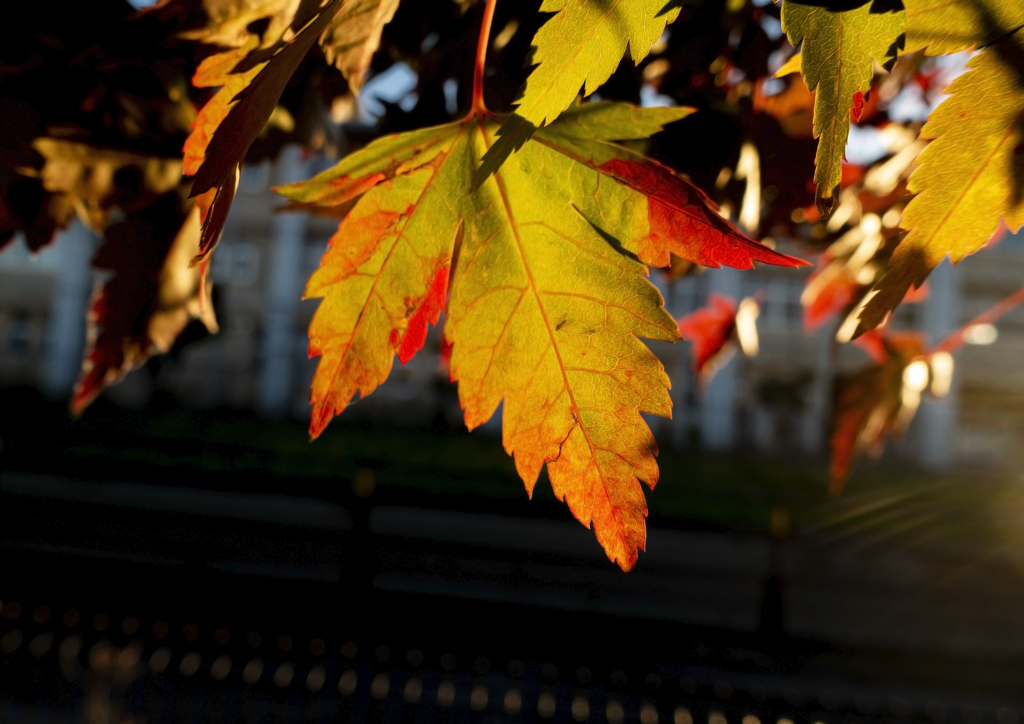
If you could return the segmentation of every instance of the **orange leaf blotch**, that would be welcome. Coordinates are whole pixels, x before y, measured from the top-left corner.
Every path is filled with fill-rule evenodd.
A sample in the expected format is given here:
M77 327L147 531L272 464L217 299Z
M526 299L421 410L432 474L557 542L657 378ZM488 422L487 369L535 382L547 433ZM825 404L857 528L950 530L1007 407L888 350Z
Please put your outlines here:
M316 439L323 431L337 412L333 407L326 405L317 405L314 400L311 415L309 430L310 439Z
M343 176L330 182L330 192L318 201L319 205L328 206L340 205L360 196L388 178L380 172L366 176L354 178L347 176Z
M321 266L308 281L304 296L306 299L324 296L329 285L337 283L351 276L376 250L384 239L392 230L402 215L393 211L376 210L361 216L351 216L340 224L338 231L333 234L328 243L328 250L321 260Z
M442 337L438 354L439 360L439 371L449 376L449 381L455 382L451 378L450 366L453 347L451 343L446 337Z
M709 305L679 319L678 324L680 334L693 345L693 369L701 377L708 365L724 351L733 334L737 309L735 300L723 295L712 293L709 298Z
M409 319L408 324L396 351L400 361L403 365L408 362L425 343L428 325L436 325L441 311L444 307L447 294L450 264L444 264L437 272L428 289L426 296ZM396 330L393 330L391 335L395 336Z
M272 190L289 198L301 208L307 208L322 213L327 213L327 210L346 206L376 186L388 180L389 176L382 172L377 172L362 176L341 175L326 182L306 181L284 186L272 187Z
M808 262L779 253L745 236L732 224L718 214L716 204L696 186L658 164L615 158L600 165L598 169L649 197L650 237L641 241L638 255L646 264L668 268L673 254L703 266L718 268L724 265L739 269L752 269L754 261L789 267L808 266Z

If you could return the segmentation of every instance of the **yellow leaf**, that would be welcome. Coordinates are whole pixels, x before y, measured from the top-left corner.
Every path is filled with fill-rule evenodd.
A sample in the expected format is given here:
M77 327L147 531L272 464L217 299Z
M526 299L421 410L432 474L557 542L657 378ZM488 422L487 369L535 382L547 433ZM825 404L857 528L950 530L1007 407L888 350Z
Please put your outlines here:
M232 202L237 184L240 165L251 145L274 115L278 100L288 81L312 45L327 27L343 4L343 0L323 0L321 5L310 4L286 5L272 0L266 4L268 27L261 35L249 35L239 47L205 58L192 79L196 87L220 87L198 114L184 146L184 173L192 176L192 196L202 196L215 189L211 202L205 202L199 251L192 263L201 263L216 245ZM260 14L259 6L245 11ZM277 36L271 35L269 28L276 28Z
M905 0L906 14L906 51L912 51L924 48L929 55L947 54L982 46L992 42L1024 25L1024 3L1019 0Z
M584 96L590 95L609 78L618 66L628 45L634 64L639 64L662 34L667 23L675 21L680 8L668 0L544 0L541 12L558 13L540 28L533 41L535 51L531 61L537 65L527 80L518 100L516 112L503 124L496 142L489 148L474 183L478 184L495 171L514 150L518 150L539 127L551 122L575 100L583 86Z
M31 145L46 161L41 171L22 169L22 173L39 177L45 190L66 197L82 221L98 234L102 234L118 210L112 200L133 195L131 206L138 207L177 187L181 180L182 166L180 161L144 155L136 153L95 147L80 142L40 136ZM129 168L136 170L143 183L137 187L119 180L119 172Z
M182 33L183 37L210 45L228 48L239 48L255 41L257 47L266 48L277 42L290 27L301 4L301 0L202 0L201 5L207 16L206 26ZM259 21L265 21L265 27L259 35L250 29L259 25Z
M1015 41L1004 41L979 53L968 62L969 71L949 85L950 97L931 114L920 135L933 140L918 157L918 166L909 179L909 189L916 194L903 213L901 225L908 232L890 259L888 270L876 285L860 318L858 333L874 328L897 306L910 286L919 287L932 269L948 256L953 264L984 247L1003 219L1012 232L1024 225L1024 97L1021 74L1024 67L1024 55Z
M589 103L572 109L543 129L498 173L474 189L471 177L494 138L498 124L472 116L456 123L378 140L313 179L277 190L297 203L345 209L345 216L305 294L323 299L310 328L310 353L322 356L313 380L311 432L314 436L357 395L366 396L388 377L396 353L403 364L420 348L448 298L445 334L452 347L450 370L470 429L486 422L504 400L503 441L531 493L545 463L556 495L594 532L610 557L628 570L644 545L646 506L639 481L657 482L656 444L640 412L669 416L668 377L639 337L669 341L679 337L675 322L664 310L659 292L646 280L646 263L669 264L673 254L705 265L750 268L755 260L790 266L803 264L747 239L715 212L713 204L696 188L667 169L610 141L643 138L691 109L638 109L621 104Z
M364 398L388 377L396 351L406 362L424 342L427 322L435 323L446 293L455 240L463 219L458 198L452 198L453 190L468 186L472 153L464 126L455 124L432 129L434 142L425 153L414 153L412 166L406 166L389 182L370 187L341 223L318 269L309 280L305 297L324 297L310 325L310 354L322 356L313 381L311 434L316 437L335 414L339 414L357 393ZM378 142L356 156L370 157L381 153L385 144ZM369 177L384 179L379 173ZM295 198L296 192L284 192Z
M584 95L589 95L607 80L617 67L628 44L634 64L638 64L661 35L666 24L678 17L679 7L666 11L667 0L544 0L541 12L556 13L537 33L534 40L536 51L532 61L538 65L528 79L518 103L518 114L536 126L548 124L571 104L584 85Z
M200 109L192 125L192 130L183 148L184 160L183 174L190 176L195 175L205 160L207 148L214 133L237 101L236 96L247 87L267 63L260 63L241 73L233 73L234 68L256 47L255 37L244 47L211 56L201 62L194 75L192 82L195 87L215 87L219 88L212 98Z
M865 94L870 88L874 73L872 60L882 63L897 51L894 45L903 28L903 12L889 13L870 13L871 3L853 10L834 13L823 8L784 2L781 17L783 28L794 46L801 46L800 67L808 88L815 93L813 133L819 140L814 178L817 188L816 198L823 215L830 213L841 177L841 164L847 141L855 94Z
M781 78L793 73L801 72L802 57L802 53L798 52L792 56L774 73L773 77L777 78Z

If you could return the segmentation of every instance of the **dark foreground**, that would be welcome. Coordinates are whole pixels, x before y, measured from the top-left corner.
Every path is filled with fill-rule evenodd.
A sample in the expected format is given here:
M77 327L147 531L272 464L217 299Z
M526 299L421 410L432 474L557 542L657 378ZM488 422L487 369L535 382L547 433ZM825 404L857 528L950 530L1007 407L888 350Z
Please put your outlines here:
M936 482L880 475L856 481L840 501L827 500L819 468L780 461L718 460L662 454L663 480L653 495L648 550L632 573L623 575L540 482L535 500L527 501L498 442L441 429L415 433L339 426L311 447L300 428L232 414L98 409L75 424L58 408L3 395L0 505L0 721L113 723L294 722L394 723L483 721L676 724L778 724L914 721L960 724L1017 724L1024 711L1024 542L1024 496L1013 481L996 484L974 477Z
M572 523L389 505L335 505L305 498L199 491L179 487L72 482L62 478L8 472L0 478L3 574L0 590L0 721L167 722L365 722L434 721L673 722L739 723L749 714L765 722L840 722L894 720L1013 724L1024 709L1018 616L1020 588L996 560L914 602L911 591L931 561L923 554L844 556L799 540L777 545L760 536L652 530L651 552L628 577L609 567L587 534Z

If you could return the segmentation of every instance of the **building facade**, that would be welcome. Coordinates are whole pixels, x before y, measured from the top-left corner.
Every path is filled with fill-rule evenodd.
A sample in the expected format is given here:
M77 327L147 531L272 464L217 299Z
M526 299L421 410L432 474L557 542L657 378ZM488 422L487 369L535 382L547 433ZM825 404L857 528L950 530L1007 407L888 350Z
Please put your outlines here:
M282 202L267 188L311 176L323 165L291 147L276 162L245 167L231 215L214 258L213 279L220 334L194 342L138 370L104 394L119 405L144 406L158 389L171 394L187 407L252 409L273 417L305 417L308 413L308 389L317 360L309 360L305 332L318 301L301 299L305 281L316 267L338 220L299 213L274 213ZM855 345L834 345L834 325L805 334L800 297L808 271L762 267L752 271L714 270L673 282L651 271L671 314L677 318L705 304L710 291L740 297L758 293L765 299L759 319L760 353L755 357L733 356L704 391L696 389L688 344L651 344L672 379L673 420L649 419L661 443L680 449L695 445L710 450L755 449L767 455L800 453L818 457L826 451L834 379L868 363L868 356ZM78 223L40 254L32 257L20 241L0 255L0 386L37 386L54 398L67 397L78 373L84 340L85 310L96 279L87 262L99 242ZM985 345L968 345L957 351L953 390L944 401L925 401L906 440L893 445L891 454L935 469L962 464L1008 464L1018 457L1015 443L1024 428L1024 310L1015 310L998 322L998 336ZM997 245L955 267L945 263L930 277L931 296L920 304L900 307L894 325L924 331L935 342L1024 285L1024 237L1007 236ZM434 328L423 351L403 367L397 361L389 380L372 396L346 410L346 417L421 427L441 416L455 425L461 418L457 397L438 356L440 333ZM498 435L500 411L484 430Z

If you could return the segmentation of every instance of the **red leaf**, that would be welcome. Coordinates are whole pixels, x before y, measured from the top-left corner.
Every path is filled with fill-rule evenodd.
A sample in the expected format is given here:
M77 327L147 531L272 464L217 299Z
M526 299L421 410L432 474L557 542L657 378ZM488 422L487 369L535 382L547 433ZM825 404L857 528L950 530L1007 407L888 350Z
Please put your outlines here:
M857 183L862 180L866 172L864 166L843 161L841 165L841 176L840 187L844 189L853 184Z
M832 428L829 442L831 454L831 476L830 491L835 494L840 493L849 475L851 465L856 456L864 452L874 455L880 454L888 437L904 432L915 411L917 398L913 398L913 407L908 408L903 393L904 371L910 363L924 354L924 339L922 335L911 333L888 333L875 331L871 336L867 332L857 341L877 360L854 375L836 380Z
M859 122L865 106L865 97L864 92L858 91L853 94L853 107L851 110L851 118L854 123Z
M700 265L715 268L723 266L749 270L755 261L788 267L809 266L805 261L779 253L745 236L731 223L716 213L717 205L697 187L659 164L648 162L643 163L616 158L599 165L598 169L648 196L651 237L642 244L638 255L644 262L658 267L668 267L671 262L670 253Z
M694 370L702 382L706 383L717 366L731 354L737 307L734 299L717 293L712 293L709 298L709 304L680 319L678 323L680 334L692 344Z
M891 356L884 337L881 331L876 328L858 338L853 342L863 349L879 364L884 364Z
M806 287L812 295L809 299L805 297L803 324L806 331L811 332L832 316L848 310L863 291L863 286L858 284L847 274L834 272L831 266L832 260L827 257L823 257L820 268L807 279ZM824 282L826 273L832 277ZM825 283L814 283L820 279Z
M450 374L450 364L453 348L452 344L448 341L446 337L442 336L438 354L439 356L439 367L441 371L447 374Z

